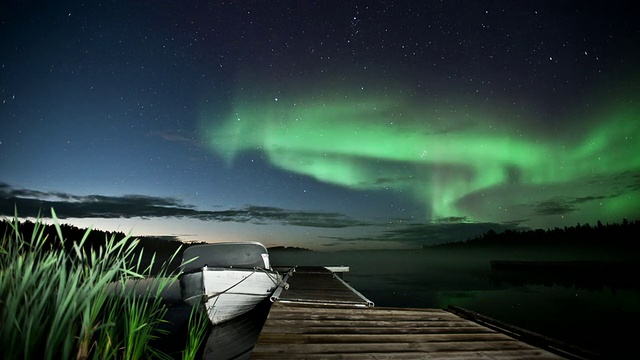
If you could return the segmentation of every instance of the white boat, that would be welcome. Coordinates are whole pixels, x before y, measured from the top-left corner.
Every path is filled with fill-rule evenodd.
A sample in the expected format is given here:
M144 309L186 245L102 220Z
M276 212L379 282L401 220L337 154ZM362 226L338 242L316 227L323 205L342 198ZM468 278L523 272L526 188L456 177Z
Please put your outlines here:
M183 301L195 306L203 306L212 324L219 324L243 314L249 311L266 298L271 296L279 286L286 286L278 272L272 270L267 249L259 242L233 242L190 246L185 250L181 267L180 284Z

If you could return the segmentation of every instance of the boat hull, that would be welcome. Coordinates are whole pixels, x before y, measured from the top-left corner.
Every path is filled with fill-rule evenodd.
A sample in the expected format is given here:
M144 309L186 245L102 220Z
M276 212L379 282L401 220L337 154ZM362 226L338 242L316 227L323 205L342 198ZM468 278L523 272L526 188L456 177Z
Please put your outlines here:
M193 306L201 306L205 309L212 324L218 324L239 316L251 310L259 303L274 292L281 280L277 272L259 269L213 268L205 267L200 270L185 273L180 276L180 283L183 300Z

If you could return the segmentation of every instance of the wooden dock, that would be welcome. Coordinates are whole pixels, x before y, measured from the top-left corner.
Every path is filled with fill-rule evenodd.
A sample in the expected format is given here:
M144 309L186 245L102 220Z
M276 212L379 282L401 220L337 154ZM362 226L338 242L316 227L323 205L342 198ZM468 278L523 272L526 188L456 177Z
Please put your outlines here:
M580 357L564 356L530 344L515 337L442 309L416 309L373 307L373 303L332 273L318 268L300 268L288 278L289 288L277 296L276 302L272 305L264 325L250 356L251 359L505 359L532 359L540 360L563 359L575 359Z
M436 309L354 308L286 303L274 303L251 355L251 359L519 359L563 359L563 357L533 346L443 310Z
M334 272L324 267L316 266L314 267L295 267L295 270L285 277L285 281L289 284L289 289L279 291L271 299L281 303L291 303L321 305L338 306L370 307L375 304L353 288L341 278L340 274Z

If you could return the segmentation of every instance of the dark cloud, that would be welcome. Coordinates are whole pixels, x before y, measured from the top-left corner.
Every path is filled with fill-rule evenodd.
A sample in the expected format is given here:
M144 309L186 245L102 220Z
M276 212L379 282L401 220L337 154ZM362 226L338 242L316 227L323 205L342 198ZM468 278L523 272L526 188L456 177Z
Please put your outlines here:
M632 180L631 184L628 185L628 189L631 190L640 190L640 174L633 174L632 177L633 180Z
M117 197L112 196L94 195L79 196L60 192L46 192L23 189L16 189L4 184L0 188L0 212L5 215L12 214L17 210L20 216L47 216L49 208L54 208L59 218L90 218L94 217L107 218L157 217L176 216L193 216L198 213L192 206L182 204L178 199L135 195L128 195Z
M578 210L580 205L595 201L601 201L617 197L618 193L613 195L603 196L589 196L572 198L568 197L557 197L534 205L535 213L538 215L564 215Z
M178 142L196 144L200 145L197 136L193 133L189 133L178 131L172 131L166 130L168 131L151 131L146 134L150 137L155 137L160 138L166 141L173 142Z
M417 223L397 226L389 229L381 234L379 240L387 240L410 244L423 245L432 245L453 242L464 241L492 230L499 232L509 229L516 229L521 230L526 229L515 223L502 224L500 223L486 223L456 222L450 221L448 222L438 222L422 224Z
M352 237L328 236L320 237L324 239L333 240L332 246L348 244L354 244L358 242L377 241L394 242L403 244L410 247L434 245L455 242L465 241L492 230L496 232L502 232L509 229L514 230L528 230L528 228L520 226L520 222L500 223L479 223L465 222L463 218L448 218L443 221L422 224L416 223L407 223L397 222L388 224L385 229L375 236Z
M557 198L545 201L539 203L534 206L536 215L562 215L567 214L573 212L577 210L577 208L571 200L564 198Z
M271 224L276 223L295 226L329 228L342 228L356 226L367 226L367 223L352 219L343 214L327 212L311 212L290 210L273 207L255 206L247 206L243 208L215 211L202 211L173 197L157 197L138 195L110 196L94 195L79 196L65 193L36 191L25 189L16 189L4 183L0 183L0 213L6 216L12 216L17 209L19 216L26 217L47 216L49 209L54 208L59 218L131 218L184 217L193 218L205 221L238 222L257 224Z
M295 211L272 207L248 206L243 210L253 218L275 221L290 225L310 227L337 228L343 228L355 226L365 226L370 224L346 217L343 213L317 212Z
M445 217L437 220L437 222L442 223L456 223L468 221L466 217Z
M578 204L590 202L594 201L598 201L605 200L610 198L614 198L619 195L613 195L609 196L592 196L580 197L576 198L571 202L577 204Z
M463 217L450 217L423 224L417 223L409 223L404 219L396 219L383 225L379 223L361 221L336 212L320 212L291 210L276 207L248 205L242 208L211 211L200 210L173 197L158 197L138 195L111 196L93 195L79 196L66 193L37 191L26 189L17 189L0 182L0 213L6 216L12 216L16 210L21 217L49 216L49 209L54 208L59 218L162 218L170 217L198 219L203 221L234 222L256 224L277 224L294 226L337 229L342 228L370 226L376 234L357 237L342 236L324 237L320 238L334 240L326 246L335 245L356 244L360 242L379 241L401 243L411 247L463 241L491 230L499 232L509 229L525 229L520 226L521 221L514 221L507 223L474 223ZM559 214L573 211L575 204L595 199L560 199L537 203L537 213L545 215Z

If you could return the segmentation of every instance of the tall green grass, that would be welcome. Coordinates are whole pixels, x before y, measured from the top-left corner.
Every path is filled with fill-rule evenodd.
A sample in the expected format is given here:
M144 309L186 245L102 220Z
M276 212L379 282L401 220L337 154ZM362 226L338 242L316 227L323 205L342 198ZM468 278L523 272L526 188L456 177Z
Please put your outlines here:
M17 213L11 223L10 230L3 235L0 245L0 359L148 359L152 358L171 359L171 356L153 347L150 342L165 334L159 327L167 310L160 294L178 279L179 273L170 273L168 265L177 254L163 264L159 274L151 274L152 265L157 261L153 256L151 264L144 266L142 260L143 250L137 250L138 241L127 236L117 241L114 236L105 240L105 244L97 247L87 244L90 228L80 240L72 242L64 239L53 208L52 215L58 235L56 239L47 239L42 221L38 219L30 238L20 233ZM207 322L190 322L189 338L182 354L182 359L194 359L204 338ZM129 291L126 285L133 280L147 279L146 291ZM108 289L113 283L121 284L115 294ZM195 308L191 318L197 319Z

